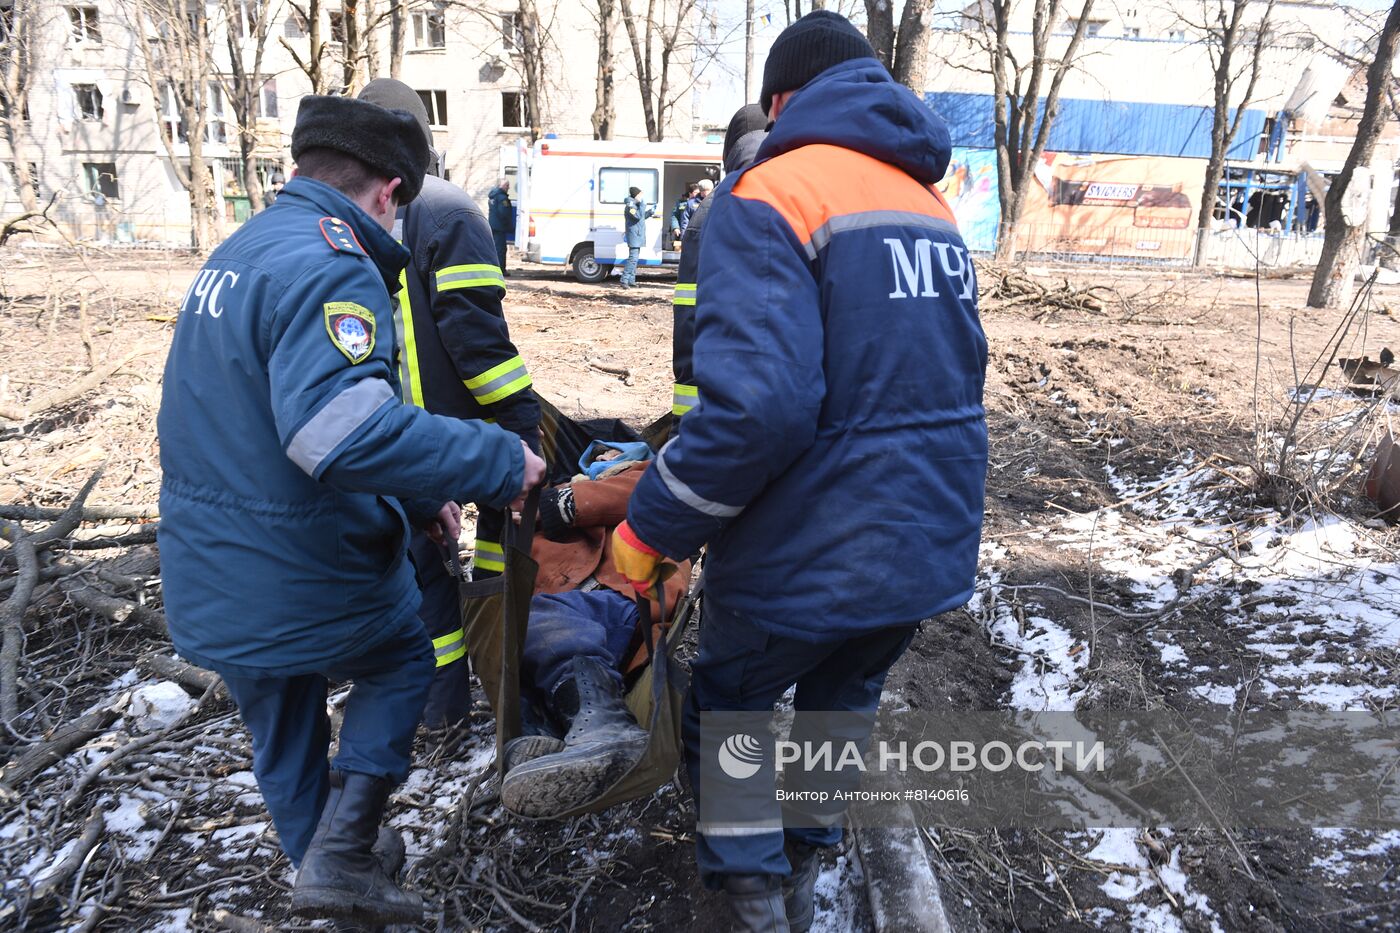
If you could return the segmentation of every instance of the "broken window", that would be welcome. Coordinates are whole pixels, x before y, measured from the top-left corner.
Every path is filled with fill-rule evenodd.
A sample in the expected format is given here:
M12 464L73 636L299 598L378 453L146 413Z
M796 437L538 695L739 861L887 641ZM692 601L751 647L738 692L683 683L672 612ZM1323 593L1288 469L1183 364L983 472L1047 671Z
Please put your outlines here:
M445 13L440 6L433 9L416 12L412 16L414 35L415 48L445 48Z
M95 197L100 196L105 199L120 199L115 162L85 162L83 168L87 195Z
M510 130L528 128L530 124L530 116L527 98L523 92L517 91L506 91L501 93L502 105L502 128Z
M104 115L103 106L103 96L99 88L92 84L74 84L73 88L77 110L82 120L90 121L101 121Z
M84 42L96 45L101 44L101 35L98 11L96 7L88 6L76 6L68 8L72 39L76 42Z

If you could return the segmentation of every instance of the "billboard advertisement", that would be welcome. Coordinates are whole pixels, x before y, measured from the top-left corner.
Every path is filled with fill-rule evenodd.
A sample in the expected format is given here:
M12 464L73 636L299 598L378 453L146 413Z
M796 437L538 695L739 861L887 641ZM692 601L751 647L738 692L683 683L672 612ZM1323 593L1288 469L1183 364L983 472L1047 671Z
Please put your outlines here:
M1017 250L1173 260L1187 259L1192 253L1195 226L1206 166L1205 160L1183 158L1045 153L1035 170L1017 233Z
M946 174L937 186L948 202L958 223L963 238L969 250L990 252L994 250L1000 213L995 150L954 147Z

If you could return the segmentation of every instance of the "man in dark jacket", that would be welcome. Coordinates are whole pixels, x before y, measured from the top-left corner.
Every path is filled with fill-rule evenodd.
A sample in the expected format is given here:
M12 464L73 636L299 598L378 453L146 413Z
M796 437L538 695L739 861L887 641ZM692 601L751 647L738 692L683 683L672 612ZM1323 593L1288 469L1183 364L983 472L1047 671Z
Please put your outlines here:
M464 419L491 421L523 438L537 453L540 411L526 366L510 337L502 306L505 289L486 220L473 200L459 188L429 172L418 198L399 209L392 234L412 252L396 296L395 321L399 342L399 371L404 400L437 414ZM411 549L424 595L420 615L434 646L437 668L423 720L431 727L462 721L470 711L470 683L456 578L445 569L440 546L421 531L413 536ZM477 579L503 570L502 531L505 513L479 502L474 571ZM430 138L427 112L414 89L396 79L376 79L361 90L360 99L413 114Z
M179 654L220 673L252 736L255 775L287 856L299 867L291 902L294 913L375 923L417 923L422 900L393 884L380 861L389 857L379 828L390 791L409 771L411 747L433 672L433 649L417 616L419 591L406 551L410 522L453 534L449 500L509 504L540 479L544 466L515 435L494 426L435 416L399 401L388 287L396 286L409 253L389 235L397 206L417 196L430 155L413 116L351 98L309 96L302 100L291 144L298 171L272 206L252 218L210 256L184 297L166 368L158 424L162 471L160 543L166 615ZM327 683L352 680L334 762L328 769Z
M670 222L672 240L678 245L683 235L683 226L689 202L698 192L698 186L692 182L687 188L683 196L677 199L670 217Z
M988 454L983 392L987 345L977 315L975 272L948 206L935 188L951 156L948 129L912 92L892 80L861 33L834 12L815 11L782 32L766 60L761 101L774 123L753 167L725 178L705 225L697 288L695 366L700 402L639 484L615 539L615 563L640 588L651 586L661 555L684 558L708 541L705 612L684 721L687 762L697 801L697 857L703 882L726 891L746 930L786 931L810 925L818 849L838 842L845 806L835 797L778 807L771 735L759 729L763 754L756 777L716 769L725 711L766 711L795 684L794 741L821 744L833 736L811 713L835 710L848 725L839 738L867 746L885 677L924 620L963 604L973 592ZM851 790L860 776L850 767L825 772L788 767L786 790ZM701 747L702 714L712 724Z
M493 236L498 265L503 277L508 276L506 261L508 236L513 229L514 215L511 201L509 196L510 180L503 176L488 196L489 206L489 223Z
M691 216L682 238L682 248L673 300L673 365L674 379L672 412L678 419L691 410L698 401L698 390L694 381L693 354L695 318L696 277L699 265L701 234L705 218L717 198L717 192L704 199ZM726 173L738 172L752 163L766 134L767 116L759 105L749 104L735 113L727 128L722 151L723 166Z

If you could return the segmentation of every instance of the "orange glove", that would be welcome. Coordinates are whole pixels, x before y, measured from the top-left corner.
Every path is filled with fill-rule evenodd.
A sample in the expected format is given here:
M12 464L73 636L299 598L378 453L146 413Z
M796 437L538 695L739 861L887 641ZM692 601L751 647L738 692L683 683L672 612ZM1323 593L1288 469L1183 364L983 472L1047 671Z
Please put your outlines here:
M646 595L659 576L659 565L663 558L660 553L643 542L625 521L617 526L612 536L612 555L615 567L638 593Z

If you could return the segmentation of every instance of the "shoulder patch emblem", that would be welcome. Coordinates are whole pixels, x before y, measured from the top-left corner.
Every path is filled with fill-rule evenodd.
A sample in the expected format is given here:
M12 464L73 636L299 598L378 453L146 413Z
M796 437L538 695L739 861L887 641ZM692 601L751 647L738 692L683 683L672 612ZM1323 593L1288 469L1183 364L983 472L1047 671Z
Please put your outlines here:
M375 345L376 321L373 313L361 305L351 302L332 302L324 304L324 314L327 331L333 344L355 365L370 357Z
M367 255L350 226L340 219L332 216L327 216L320 220L320 229L329 245L336 251L360 255Z

